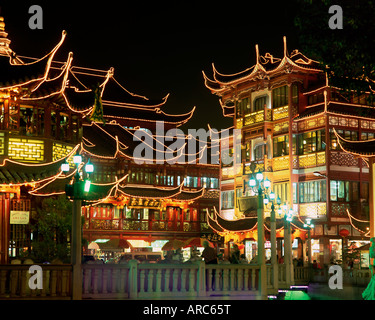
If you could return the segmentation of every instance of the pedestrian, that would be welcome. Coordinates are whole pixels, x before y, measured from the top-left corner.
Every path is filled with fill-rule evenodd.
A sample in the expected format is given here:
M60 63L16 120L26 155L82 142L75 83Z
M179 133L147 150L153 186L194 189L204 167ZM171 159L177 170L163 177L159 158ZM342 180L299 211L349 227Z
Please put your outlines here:
M240 252L238 246L235 244L233 247L232 253L231 256L231 263L234 264L239 264L240 260Z
M316 260L313 260L313 264L312 265L313 269L318 269L318 265Z
M210 247L208 241L204 241L204 244L203 242L204 249L201 255L205 262L205 264L218 264L217 254L214 248ZM214 267L212 270L211 288L215 288L216 270ZM206 281L209 281L208 272L206 275Z
M208 241L204 241L203 245L204 247L204 249L201 255L201 256L204 260L206 264L216 264L218 263L217 258L217 254L214 248L209 245Z

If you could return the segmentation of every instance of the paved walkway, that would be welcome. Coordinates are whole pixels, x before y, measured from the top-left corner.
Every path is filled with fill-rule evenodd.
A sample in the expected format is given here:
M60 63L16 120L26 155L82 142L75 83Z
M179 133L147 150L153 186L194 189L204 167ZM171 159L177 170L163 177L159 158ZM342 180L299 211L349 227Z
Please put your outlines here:
M343 289L333 289L335 290L329 288L328 284L311 283L308 288L308 292L307 292L311 299L316 300L362 300L362 292L365 290L366 286L361 286L343 285Z

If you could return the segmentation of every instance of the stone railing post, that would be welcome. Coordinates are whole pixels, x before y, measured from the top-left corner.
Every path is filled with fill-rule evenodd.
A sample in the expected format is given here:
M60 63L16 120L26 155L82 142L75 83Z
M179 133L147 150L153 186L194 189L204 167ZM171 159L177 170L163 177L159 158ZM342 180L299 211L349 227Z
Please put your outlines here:
M197 282L196 289L197 287L197 295L200 296L206 296L206 273L205 262L203 261L198 261Z
M133 260L135 259L129 261L129 298L137 298L138 292L138 264L137 260Z

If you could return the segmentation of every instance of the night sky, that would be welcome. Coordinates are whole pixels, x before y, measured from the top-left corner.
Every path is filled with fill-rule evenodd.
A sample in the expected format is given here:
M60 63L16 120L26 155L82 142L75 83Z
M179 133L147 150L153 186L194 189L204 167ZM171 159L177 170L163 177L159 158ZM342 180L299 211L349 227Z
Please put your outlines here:
M18 55L41 57L52 49L60 39L62 30L66 30L68 34L64 44L57 55L57 59L65 61L69 51L73 51L74 57L73 64L85 67L108 70L111 66L115 68L115 78L130 91L151 98L160 98L170 93L169 99L163 110L170 114L186 113L196 106L195 114L184 128L207 128L207 124L216 129L222 129L232 125L233 119L223 117L217 96L212 95L204 85L202 70L210 77L212 76L212 62L221 73L236 73L255 64L255 44L259 44L260 54L270 53L281 57L283 50L282 36L287 36L289 52L298 47L296 31L293 25L294 16L297 9L291 1L255 1L223 1L93 1L60 1L1 1L1 14L5 19L7 35L12 40L11 47ZM31 30L28 25L29 20L32 15L27 12L32 4L39 4L43 10L43 30Z

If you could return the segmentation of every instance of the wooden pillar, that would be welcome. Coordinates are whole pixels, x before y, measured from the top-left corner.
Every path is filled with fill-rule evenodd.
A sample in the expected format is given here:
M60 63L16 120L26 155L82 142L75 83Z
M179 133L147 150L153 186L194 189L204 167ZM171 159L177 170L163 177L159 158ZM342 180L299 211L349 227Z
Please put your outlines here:
M374 237L375 235L375 223L374 214L375 208L374 204L375 198L374 177L374 160L373 158L369 158L369 208L370 228L370 237Z
M5 194L0 195L0 264L8 264L9 262L9 246L10 226L9 221L10 217L9 206L9 199L5 199Z

